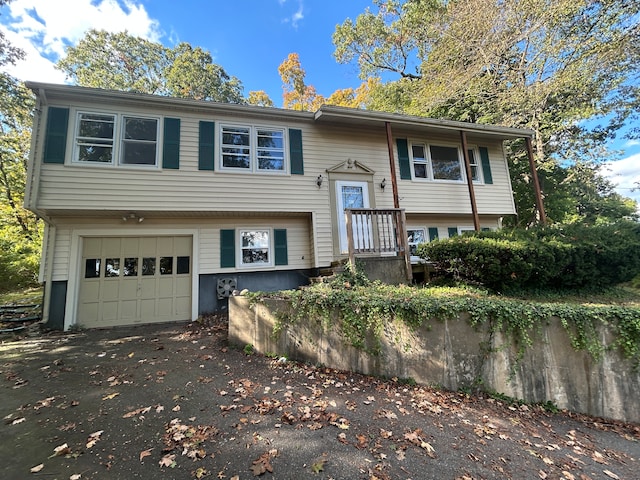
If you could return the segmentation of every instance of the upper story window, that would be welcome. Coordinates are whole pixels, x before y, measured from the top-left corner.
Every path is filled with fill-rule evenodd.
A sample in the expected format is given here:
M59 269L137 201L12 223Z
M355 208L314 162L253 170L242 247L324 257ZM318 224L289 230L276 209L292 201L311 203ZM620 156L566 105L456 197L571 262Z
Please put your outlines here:
M440 181L461 181L465 178L464 171L464 161L461 150L458 146L436 145L412 142L409 151L411 163L413 178ZM482 182L479 156L475 148L470 148L468 151L473 181Z
M113 158L114 139L115 131L115 115L92 114L88 113L80 113L78 117L78 125L76 139L76 160L82 162L111 163Z
M123 127L121 163L128 165L155 165L157 160L157 149L158 123L157 119L143 118L124 116L123 119L124 125Z
M79 163L107 165L115 165L156 166L158 162L158 142L159 122L157 118L138 117L130 115L118 115L112 114L79 112L77 119L75 142L75 147L73 161Z
M229 170L251 172L269 172L282 173L286 172L285 151L285 142L284 129L260 127L221 125L221 170Z

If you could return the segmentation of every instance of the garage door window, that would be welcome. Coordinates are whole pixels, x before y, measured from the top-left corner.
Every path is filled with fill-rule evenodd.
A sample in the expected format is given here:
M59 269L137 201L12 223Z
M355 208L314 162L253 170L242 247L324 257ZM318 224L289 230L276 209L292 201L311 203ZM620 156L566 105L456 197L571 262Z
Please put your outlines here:
M156 260L155 257L145 257L144 259L143 257L142 271L142 275L144 276L155 275Z
M125 258L123 274L125 275L123 276L137 276L138 270L137 265L138 267L138 259L136 258Z
M85 278L98 278L100 275L100 259L87 259L85 266Z
M113 277L134 277L138 276L138 270L139 258L134 257L122 258L108 258L104 259L105 269L101 272L102 259L95 258L85 259L85 271L84 278L100 278L101 274L106 278ZM146 257L142 258L142 276L154 276L157 269L160 275L171 275L175 274L182 275L190 273L190 256L164 256L159 258L151 257Z
M163 275L169 275L173 273L173 257L161 257L160 260L160 274Z
M189 274L190 270L190 257L188 256L178 256L177 259L176 273L179 274Z

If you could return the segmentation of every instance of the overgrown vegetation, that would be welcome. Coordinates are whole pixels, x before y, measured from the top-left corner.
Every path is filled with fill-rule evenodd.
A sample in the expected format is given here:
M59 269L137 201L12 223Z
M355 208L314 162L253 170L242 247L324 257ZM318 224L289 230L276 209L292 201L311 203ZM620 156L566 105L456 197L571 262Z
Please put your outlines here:
M481 285L498 292L512 292L524 289L562 289L587 288L598 289L630 281L640 270L640 223L628 221L619 221L612 224L595 226L563 225L476 233L423 244L418 249L418 254L434 263L438 274L461 281Z
M472 327L488 328L489 332L501 332L516 342L518 359L522 358L527 348L532 347L535 336L552 317L557 317L568 332L573 348L587 351L597 360L607 348L617 348L635 363L640 363L640 295L613 289L606 296L615 301L609 304L585 302L563 303L557 299L524 301L520 298L509 298L492 294L480 288L464 286L394 286L368 281L360 272L345 272L328 283L322 283L296 290L279 292L277 297L287 299L292 304L289 313L282 316L276 326L276 334L287 325L316 319L326 328L330 325L337 325L346 343L373 355L379 355L385 324L400 320L410 327L415 328L440 320L456 318L463 315ZM603 324L609 325L615 337L610 345L603 344L597 329ZM253 303L271 295L264 293L251 294Z

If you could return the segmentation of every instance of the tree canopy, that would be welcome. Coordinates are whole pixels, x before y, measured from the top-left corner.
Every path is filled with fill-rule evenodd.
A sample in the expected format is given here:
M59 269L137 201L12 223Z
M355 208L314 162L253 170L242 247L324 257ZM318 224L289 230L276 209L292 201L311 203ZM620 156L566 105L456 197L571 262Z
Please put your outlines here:
M31 116L34 103L33 96L19 81L4 71L5 67L23 58L24 52L10 44L0 31L0 252L0 291L36 283L41 240L41 222L30 212L23 208L27 163L30 145L31 129ZM6 5L7 0L0 0L0 6Z
M370 106L375 109L459 120L529 128L535 131L534 151L548 205L571 200L578 185L570 182L579 177L566 169L576 165L579 172L589 168L593 179L600 161L611 159L612 153L601 148L605 141L615 135L622 123L638 115L640 71L640 3L619 0L374 0L377 11L367 10L356 18L337 26L333 37L336 59L343 63L357 62L362 77L391 76L392 80L381 85L371 93ZM529 188L523 188L529 181L526 163L521 156L511 155L511 170L521 223L529 223L533 220L527 212L533 203ZM578 201L555 210L552 220L563 221L581 214ZM600 189L600 194L615 202L610 186ZM635 211L632 204L626 213Z
M242 94L243 88L241 82L235 77L229 76L223 68L213 62L211 54L207 51L183 42L172 48L168 48L159 43L130 35L126 32L112 33L101 30L89 30L83 39L75 46L67 46L65 56L57 62L57 67L65 73L72 82L82 86L137 92L230 103L245 103Z

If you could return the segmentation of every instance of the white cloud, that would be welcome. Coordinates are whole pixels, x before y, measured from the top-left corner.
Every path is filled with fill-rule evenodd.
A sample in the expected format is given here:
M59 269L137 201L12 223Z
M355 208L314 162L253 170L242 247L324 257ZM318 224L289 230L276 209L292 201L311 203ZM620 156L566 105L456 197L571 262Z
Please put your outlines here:
M9 41L26 52L26 58L17 65L8 67L6 71L23 80L36 80L60 83L64 81L64 75L52 66L62 56L66 45L75 45L89 29L102 29L111 32L126 32L157 42L161 35L158 22L149 17L143 5L133 0L65 0L63 7L60 1L44 0L14 0L5 7L9 13L2 16L3 29Z
M616 187L617 192L626 197L632 198L637 201L640 208L640 153L637 153L623 159L605 164L602 168L602 174L612 182Z
M304 5L302 0L298 1L298 7L297 11L287 18L282 21L285 23L290 23L296 29L298 25L298 22L304 19ZM283 6L286 0L279 0L280 5Z

